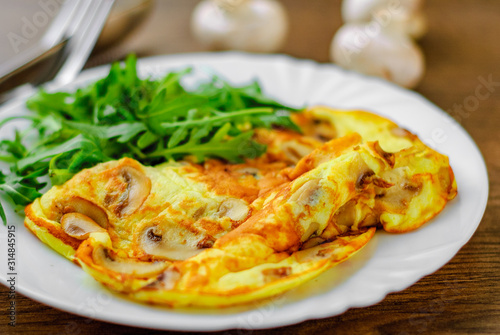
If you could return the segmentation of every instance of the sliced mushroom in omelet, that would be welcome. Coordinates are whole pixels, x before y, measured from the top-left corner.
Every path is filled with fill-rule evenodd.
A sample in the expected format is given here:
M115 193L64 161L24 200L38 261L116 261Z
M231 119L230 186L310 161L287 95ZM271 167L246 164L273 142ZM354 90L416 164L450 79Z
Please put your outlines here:
M192 306L219 307L245 303L282 293L316 276L353 255L369 242L377 228L399 233L416 229L439 213L456 194L456 183L447 158L426 146L417 137L388 120L366 112L348 112L315 107L293 116L304 134L281 130L258 129L254 139L268 145L268 152L262 157L238 165L210 159L202 165L186 162L169 163L150 168L128 158L102 164L80 172L63 185L54 187L26 208L25 225L43 241L74 262L100 282L137 300L174 306Z

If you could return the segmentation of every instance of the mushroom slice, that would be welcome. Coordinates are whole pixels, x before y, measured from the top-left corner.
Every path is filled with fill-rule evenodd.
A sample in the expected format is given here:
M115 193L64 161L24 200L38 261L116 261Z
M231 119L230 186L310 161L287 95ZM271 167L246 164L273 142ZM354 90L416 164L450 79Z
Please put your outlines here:
M319 245L326 241L326 240L320 237L313 237L311 238L305 242L303 244L300 249L301 250L303 250L311 248Z
M68 213L63 215L61 219L61 225L63 229L68 235L77 239L82 240L87 239L91 233L96 232L107 232L92 219L86 215L76 212Z
M335 214L334 217L334 221L337 226L341 226L350 227L354 225L355 224L357 211L356 208L357 204L357 200L351 199L341 207L339 209Z
M107 228L108 224L108 219L107 215L103 209L91 202L85 199L78 197L72 197L64 199L56 204L58 211L54 213L54 217L49 217L49 219L54 219L60 221L65 214L72 213L78 213L82 214L86 216L103 228Z
M314 204L316 198L320 189L320 185L321 181L320 179L312 179L307 181L303 184L291 195L289 200L292 202L295 202L303 206L308 205Z
M395 162L395 155L392 153L387 152L383 150L378 141L376 141L372 143L373 147L373 148L378 155L392 168L394 168Z
M312 122L311 129L311 133L307 135L311 135L323 142L327 142L335 138L337 135L336 129L329 119L327 120L315 118Z
M423 185L419 177L413 177L408 176L408 168L400 167L384 172L382 176L384 179L389 181L393 186L384 189L378 188L377 203L379 210L386 211L390 213L395 213L404 214L413 198L421 192Z
M110 181L107 187L110 191L106 196L104 201L109 208L116 214L119 216L125 216L130 215L139 209L151 192L151 180L142 172L137 169L130 166L124 166L119 168L117 177Z
M305 156L312 152L315 149L312 146L293 140L286 142L282 144L282 150L285 154L286 156L291 162L296 163Z
M320 226L318 222L311 222L308 226L304 233L303 233L301 238L301 242L303 242L307 240L314 234L319 230Z
M219 207L218 215L222 217L228 217L234 221L241 221L247 218L250 210L249 206L242 200L233 198L225 200Z
M207 242L211 238L200 232L193 231L194 228L188 229L180 224L175 222L164 221L160 223L146 226L139 234L137 241L141 249L149 255L166 258L170 260L185 260L196 255L202 251L205 247L211 245Z
M139 261L134 259L122 258L113 253L112 251L100 245L100 246L95 247L92 253L92 257L95 264L102 266L109 270L119 273L128 274L139 276L152 276L160 274L171 263L162 261L147 262Z

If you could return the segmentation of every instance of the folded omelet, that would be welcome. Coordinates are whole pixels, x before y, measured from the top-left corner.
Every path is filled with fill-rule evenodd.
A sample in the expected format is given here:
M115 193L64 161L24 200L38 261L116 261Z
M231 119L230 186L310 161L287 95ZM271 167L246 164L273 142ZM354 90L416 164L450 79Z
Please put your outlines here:
M188 162L172 162L149 168L129 158L104 163L80 172L63 185L54 187L26 208L25 225L44 242L81 267L101 283L136 300L174 306L194 306L219 307L245 303L279 294L297 286L355 254L372 238L377 228L398 234L416 229L437 215L457 193L456 183L447 157L426 146L414 135L386 119L367 112L334 110L323 107L315 107L292 116L304 134L283 130L257 129L255 140L268 145L265 156L239 164L229 164L212 159L201 165Z

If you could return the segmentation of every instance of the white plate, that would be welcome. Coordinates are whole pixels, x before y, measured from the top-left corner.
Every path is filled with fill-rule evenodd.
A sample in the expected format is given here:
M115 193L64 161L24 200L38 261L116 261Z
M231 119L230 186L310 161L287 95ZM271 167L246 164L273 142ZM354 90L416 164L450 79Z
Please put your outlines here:
M289 325L309 319L329 317L345 312L348 308L369 306L382 300L388 293L402 290L446 264L470 238L480 222L486 206L488 194L488 178L483 158L473 141L465 131L442 111L416 93L402 89L384 81L344 71L332 65L320 65L314 62L277 55L251 55L234 53L163 56L139 60L141 74L160 75L170 69L192 66L199 68L212 68L235 84L244 84L257 77L267 94L287 103L297 105L321 104L343 108L361 108L388 117L416 134L439 151L449 156L458 183L459 195L434 219L415 232L399 235L378 232L373 240L359 253L348 261L330 270L314 280L290 292L265 302L249 306L219 310L175 310L136 303L111 293L81 270L35 238L22 224L23 219L9 211L9 219L16 227L17 258L16 263L18 292L43 303L76 314L120 324L171 330L221 330L235 328L257 329ZM70 90L101 77L107 73L108 66L83 72L73 85L64 88ZM6 228L1 226L1 234L0 281L6 285L7 263ZM0 118L15 113L25 113L24 103L17 101L3 107ZM1 137L10 136L12 129L3 127Z

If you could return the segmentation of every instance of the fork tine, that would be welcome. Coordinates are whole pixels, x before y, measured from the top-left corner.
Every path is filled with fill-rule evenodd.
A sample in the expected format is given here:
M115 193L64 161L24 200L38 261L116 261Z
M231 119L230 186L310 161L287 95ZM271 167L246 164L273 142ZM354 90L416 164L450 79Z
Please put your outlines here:
M73 80L83 67L90 54L105 23L115 0L89 0L87 10L81 19L73 34L70 38L63 51L63 57L64 61L53 81L63 84L67 83Z
M67 83L73 80L83 67L95 44L115 0L69 0L72 4L72 14L63 26L63 32L58 33L59 38L63 37L63 46L54 57L52 57L50 65L47 66L45 72L40 75L32 84L26 84L4 93L0 94L0 104L8 100L21 96L28 96L34 92L34 87L50 80L63 84Z

